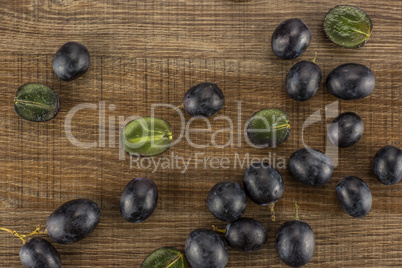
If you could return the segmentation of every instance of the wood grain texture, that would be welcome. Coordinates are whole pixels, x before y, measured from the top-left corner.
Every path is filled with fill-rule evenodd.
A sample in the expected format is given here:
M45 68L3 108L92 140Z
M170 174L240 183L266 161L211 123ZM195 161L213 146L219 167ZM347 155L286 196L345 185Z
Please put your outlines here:
M145 1L123 0L20 0L2 2L0 6L0 226L30 233L37 224L45 224L47 216L62 203L80 197L91 198L100 205L102 213L101 223L92 235L76 244L66 246L55 245L61 256L64 267L138 267L148 254L159 247L170 246L183 250L186 237L193 229L217 224L224 226L207 211L205 200L209 189L218 181L229 179L241 182L244 168L235 158L274 156L277 161L288 160L291 153L302 146L303 123L314 113L317 122L304 129L304 143L323 151L327 149L326 126L331 120L324 108L334 104L340 112L351 111L358 113L364 119L365 131L363 137L355 146L341 150L333 159L338 162L331 181L321 188L311 188L298 183L289 174L286 163L278 168L285 181L285 194L276 206L277 222L271 222L268 209L249 202L245 215L260 220L268 230L269 239L264 249L252 254L237 253L231 249L228 267L284 267L274 249L276 232L282 223L293 218L295 200L299 203L301 219L307 221L315 232L316 250L308 267L402 267L402 183L389 187L380 184L372 174L371 163L376 151L388 143L401 148L402 38L402 2L398 0L346 1L365 10L373 20L374 30L369 42L360 49L343 49L327 40L322 29L323 18L329 9L340 2L329 1L269 0L234 1L228 0L153 0ZM118 124L133 115L150 116L152 104L161 103L179 106L186 91L193 85L203 81L216 82L225 93L226 103L219 115L230 117L234 122L234 146L222 148L211 146L199 149L193 147L184 139L154 161L177 156L191 159L187 171L175 165L165 169L140 168L128 158L119 160ZM296 103L284 92L284 80L287 72L294 63L312 58L318 52L317 62L325 77L335 67L348 61L368 65L376 74L376 88L370 96L357 101L339 101L327 92L323 83L317 95L307 102ZM276 148L258 150L248 146L236 125L239 120L242 126L254 112L267 107L281 108L290 115L292 130L290 139ZM32 123L19 118L13 110L13 97L19 86L29 82L45 83L59 93L61 101L61 110L54 120L44 123ZM146 176L154 180L159 190L159 201L154 214L142 224L132 224L124 221L118 210L118 201L123 188L132 178ZM271 51L270 40L273 31L280 22L291 17L302 18L311 29L313 38L308 50L299 58L293 61L278 60ZM363 219L354 219L344 213L337 203L334 188L345 175L354 175L366 180L373 193L373 210ZM62 82L54 74L51 66L54 53L66 41L79 41L87 46L91 54L91 66L87 74L72 82ZM0 267L21 267L18 255L21 242L6 233L0 233ZM71 129L74 136L82 142L98 141L97 148L87 149L76 147L68 140L64 122L72 108L85 103L96 104L98 109L83 109L73 117ZM231 126L228 122L219 118L212 122L210 133L192 133L189 138L196 144L211 143L213 132ZM155 114L171 123L176 138L181 128L179 115L173 109L159 108ZM204 167L202 162L194 159L198 152L198 158L228 158L229 167ZM219 145L230 140L227 131L216 136ZM205 122L197 120L190 125L195 129L207 128ZM98 118L101 105L106 108L104 120ZM99 128L100 122L105 124L105 128Z

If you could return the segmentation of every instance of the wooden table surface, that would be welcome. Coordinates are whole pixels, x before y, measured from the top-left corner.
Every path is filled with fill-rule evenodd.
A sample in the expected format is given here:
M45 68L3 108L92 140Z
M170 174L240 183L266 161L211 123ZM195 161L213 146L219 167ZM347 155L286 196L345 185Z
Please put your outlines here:
M388 143L401 148L402 41L402 2L398 0L333 1L267 0L234 1L230 0L153 0L145 1L123 0L2 0L0 7L0 226L30 233L38 224L45 225L48 215L64 202L77 198L91 198L100 205L102 216L98 228L87 238L73 245L55 245L61 256L64 267L139 267L145 257L158 247L171 246L183 250L186 237L193 229L214 224L224 227L224 223L214 218L206 207L206 197L211 187L219 181L230 179L241 183L247 159L268 157L274 161L285 182L285 194L276 206L276 221L272 223L269 208L257 206L249 200L245 215L261 221L268 231L268 241L263 250L249 254L229 250L229 267L285 267L275 252L275 234L282 223L293 218L295 201L300 207L300 218L309 223L315 233L316 251L308 267L402 267L402 183L392 186L385 186L379 183L372 173L372 160L377 150ZM153 104L180 105L185 92L193 85L203 81L216 82L224 92L227 103L212 121L210 131L190 133L163 155L138 161L120 155L118 134L120 125L131 116L146 116L151 114ZM308 102L298 103L288 97L284 89L284 79L289 68L298 61L313 59L315 51L324 77L336 66L349 62L366 64L376 75L376 88L371 95L361 100L341 101L328 93L323 82L317 94ZM334 153L334 147L327 143L326 126L333 118L335 112L357 112L364 120L365 130L363 137L357 144L331 155L336 167L330 182L319 188L308 187L298 182L288 173L287 162L291 154L305 144L321 150ZM344 49L330 42L325 36L322 26L325 13L339 3L356 5L366 11L373 20L374 30L369 42L361 49ZM279 108L288 112L292 127L291 137L277 148L261 149L250 148L244 138L242 128L252 113L265 108ZM19 86L29 82L38 82L50 85L61 97L61 112L52 120L45 123L29 122L18 117L13 109L13 97ZM123 187L134 177L148 177L154 180L159 190L157 210L145 222L137 224L125 222L119 212L119 198ZM272 33L280 22L293 16L303 19L312 31L312 42L303 56L291 61L278 60L272 52L270 42ZM335 197L335 185L346 175L358 176L367 182L373 194L372 210L365 218L355 219L343 212ZM86 45L91 53L91 67L84 76L72 82L61 82L52 71L53 54L67 41L77 41ZM22 267L19 258L20 240L4 232L0 237L0 267ZM182 125L179 114L169 107L157 107L155 114L171 123L175 139L179 136ZM186 114L185 121L193 129L207 129L206 123L201 120L192 121ZM230 144L229 121L217 116L226 116L234 122L233 140ZM73 140L96 144L96 148L82 148ZM223 148L211 145L213 140L230 145ZM168 163L163 168L154 166L159 160ZM208 145L204 148L195 148L190 142ZM190 162L187 169L183 168L182 159ZM220 167L218 161L223 159L229 163ZM76 111L69 126L67 119Z

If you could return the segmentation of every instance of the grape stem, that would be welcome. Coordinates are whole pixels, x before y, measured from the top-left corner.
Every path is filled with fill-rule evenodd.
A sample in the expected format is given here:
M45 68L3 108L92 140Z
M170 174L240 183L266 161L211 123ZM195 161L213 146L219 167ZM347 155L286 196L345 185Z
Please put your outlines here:
M212 226L213 231L218 232L225 234L226 233L226 229L218 229L217 226L213 225Z
M271 219L274 223L276 221L275 210L274 212L275 203L276 202L269 204L269 206L271 213Z
M299 220L299 205L298 207L297 202L295 202L295 220Z
M7 232L21 239L24 245L26 243L26 239L25 238L30 236L42 234L47 234L47 230L45 229L44 231L40 231L41 227L40 224L34 231L29 234L23 235L24 234L19 234L17 231L6 228L0 227L0 230L3 231Z
M312 61L314 63L316 63L317 55L319 53L315 52L315 55Z
M184 109L184 103L181 103L180 105L175 108L181 109Z

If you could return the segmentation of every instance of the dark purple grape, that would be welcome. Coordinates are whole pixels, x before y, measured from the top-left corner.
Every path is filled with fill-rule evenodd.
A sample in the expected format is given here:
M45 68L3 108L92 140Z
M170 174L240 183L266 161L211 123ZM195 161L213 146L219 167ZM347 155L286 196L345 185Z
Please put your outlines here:
M315 248L315 241L314 234L310 226L306 222L297 220L286 222L281 226L277 234L276 239L276 249L281 260L287 265L291 267L300 267L306 265L310 261L313 256Z
M186 111L190 116L203 116L207 117L211 116L215 114L223 107L224 103L224 96L222 90L214 83L208 82L204 82L194 86L188 90L184 97L183 104Z
M380 149L376 154L373 161L373 169L374 173L380 182L386 185L393 185L397 183L401 180L402 176L402 150L393 146L389 145Z
M47 231L51 239L55 242L61 244L71 244L81 240L91 234L97 226L100 220L100 210L97 204L91 200L87 199L76 199L65 203L55 210L47 219Z
M90 55L88 50L83 44L76 42L68 42L61 47L56 53L53 60L53 69L57 76L61 79L65 81L70 81L75 79L85 74L89 67L90 63Z
M281 198L284 192L284 183L280 174L276 169L265 162L255 162L250 165L246 170L244 174L243 181L245 190L250 199L259 205L264 206L277 201Z
M200 228L191 232L187 238L185 244L185 254L190 265L194 268L221 268L225 267L228 261L228 251L223 241L220 236L211 230Z
M285 84L286 90L289 96L293 99L297 101L305 101L313 97L316 93L321 83L322 77L322 73L319 67L314 63L310 61L303 61L295 64L289 71L287 75Z
M298 180L303 183L307 184L311 186L321 186L328 182L332 175L334 168L333 164L331 160L327 155L320 151L315 149L309 148L303 148L294 152L291 156L289 162L289 169L293 176Z
M246 209L247 201L246 193L243 189L238 183L233 181L227 180L218 183L212 187L208 195L207 200L207 206L210 212L217 218L223 221L232 221L237 219L241 217Z
M148 218L153 212L157 204L158 194L157 188L154 182L147 178L135 178L126 185L121 195L120 202L120 212L124 219L130 222L136 223L141 222Z
M293 59L303 54L309 45L311 40L311 31L303 21L297 18L293 18L284 21L280 24L278 26L273 33L271 43L273 52L280 58L286 60Z
M375 78L373 72L367 67L363 65L359 64L351 63L347 63L339 66L332 70L328 76L326 82L328 91L336 97L345 100L354 100L363 98L369 95L373 92L375 85Z
M31 239L21 247L19 255L20 255L20 259L23 265L28 268L57 268L61 267L61 260L60 256L58 252L51 243L44 239L38 237Z
M251 252L256 251L264 247L267 241L267 234L266 230L262 224L256 220L251 218L241 218L234 221L227 225L226 229L225 238L228 245L233 248L240 251Z
M332 143L336 146L343 148L349 147L357 143L363 135L364 129L364 124L362 118L358 115L352 112L347 112L341 114L333 120L331 124L328 127L328 136Z
M336 193L339 203L345 212L354 217L362 217L366 215L370 212L372 204L372 195L370 190L368 186L364 181L357 177L353 176L347 176L342 179L338 184L336 188Z

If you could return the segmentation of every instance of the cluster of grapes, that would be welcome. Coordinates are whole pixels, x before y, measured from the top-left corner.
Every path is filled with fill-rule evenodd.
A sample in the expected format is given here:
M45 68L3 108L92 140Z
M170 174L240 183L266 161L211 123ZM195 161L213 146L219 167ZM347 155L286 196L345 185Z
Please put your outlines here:
M226 266L229 256L226 244L235 250L253 252L263 248L267 241L267 233L263 225L255 219L243 217L247 204L247 196L259 206L270 206L274 220L274 205L284 194L284 182L279 172L267 163L251 163L244 173L243 182L244 189L235 181L219 181L209 192L206 203L210 212L218 219L229 223L223 231L214 226L212 230L201 228L192 231L185 242L185 255L170 247L161 248L150 254L143 262L141 268L178 267L188 267L188 262L195 268L222 268ZM21 238L24 243L20 251L20 259L25 267L61 267L61 259L56 249L44 238L25 239L31 235L47 233L54 242L61 244L72 244L90 235L98 225L100 218L100 209L96 203L88 199L76 199L68 202L56 209L47 219L46 230L42 232L39 227L32 234L22 235L5 227L1 229ZM164 152L171 146L172 136L170 125L162 119L151 117L144 117L128 122L121 134L121 144L127 153L138 156L153 156ZM324 29L330 39L341 46L352 48L363 46L371 34L372 26L370 18L359 8L348 6L337 6L329 11L324 22ZM276 238L276 249L281 260L289 266L298 267L305 265L311 260L315 249L314 230L305 222L298 219L297 204L295 220L285 222L279 229ZM326 82L329 93L343 100L360 99L369 95L374 90L375 80L373 72L367 67L360 64L348 63L335 68L328 76ZM15 99L15 112L25 119L38 122L52 119L60 109L58 94L45 85L32 83L19 87ZM273 147L285 142L290 134L289 118L285 112L277 109L265 109L255 113L247 122L247 135L250 142L257 147ZM158 198L158 190L154 182L147 178L135 178L126 185L122 192L120 200L120 212L125 220L134 223L145 221L154 212ZM289 161L290 172L297 180L311 186L322 186L330 180L334 169L331 159L321 151L310 148L302 148L292 154ZM280 59L293 59L304 53L310 43L312 33L301 19L290 19L281 23L274 32L272 38L272 50ZM194 86L184 95L183 108L191 117L209 117L219 112L225 103L223 91L215 83L205 82ZM322 74L315 60L298 62L291 68L286 78L285 87L290 97L297 101L305 101L313 97L320 86ZM363 217L371 210L372 198L370 189L365 182L355 176L347 176L340 181L336 188L336 194L342 208L353 217ZM90 54L84 45L74 42L69 42L61 47L54 57L53 70L61 80L70 81L84 74L90 65ZM328 127L328 136L334 145L342 148L354 145L362 137L364 129L363 121L357 114L348 112L337 116ZM402 176L402 150L390 145L384 147L375 155L373 163L374 173L382 184L390 185L398 183ZM217 232L225 233L225 244ZM359 21L359 25L354 25L354 21Z

